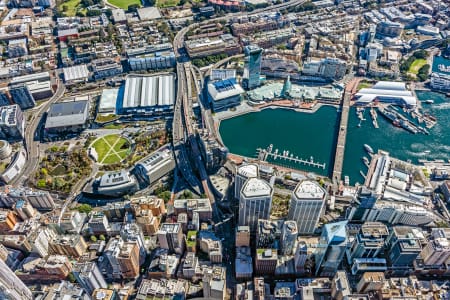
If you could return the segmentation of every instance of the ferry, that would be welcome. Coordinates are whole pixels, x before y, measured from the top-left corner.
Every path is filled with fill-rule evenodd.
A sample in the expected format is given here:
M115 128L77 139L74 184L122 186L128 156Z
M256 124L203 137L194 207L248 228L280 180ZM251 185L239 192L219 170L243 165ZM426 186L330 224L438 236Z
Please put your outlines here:
M367 144L365 144L363 145L365 150L370 154L374 154L374 152L372 148L373 147L371 147Z
M430 99L424 101L426 102L424 103L429 104L433 104L434 102L434 100Z

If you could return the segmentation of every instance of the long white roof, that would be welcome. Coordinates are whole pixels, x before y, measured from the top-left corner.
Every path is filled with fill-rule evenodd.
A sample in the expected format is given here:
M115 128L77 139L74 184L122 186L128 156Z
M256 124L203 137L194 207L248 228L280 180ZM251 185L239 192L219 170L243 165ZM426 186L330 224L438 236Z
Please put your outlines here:
M123 103L123 108L140 107L163 106L169 106L174 104L175 99L174 76L171 74L163 74L165 75L151 76L130 76L126 79Z
M417 104L417 100L413 93L406 88L406 83L401 82L380 81L371 88L362 88L355 96L359 99L356 101L360 102L369 103L373 101L377 98L383 98L402 99L406 104L410 106L414 106Z

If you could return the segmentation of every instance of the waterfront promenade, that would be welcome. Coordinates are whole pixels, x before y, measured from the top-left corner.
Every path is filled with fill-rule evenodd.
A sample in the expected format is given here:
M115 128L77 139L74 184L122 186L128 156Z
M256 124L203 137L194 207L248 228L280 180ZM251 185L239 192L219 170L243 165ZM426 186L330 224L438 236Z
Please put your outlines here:
M344 159L346 139L348 122L350 103L351 98L357 87L360 79L354 78L347 85L343 97L341 112L340 124L339 129L337 142L335 155L333 171L332 176L333 184L337 185L341 179L342 175L343 163Z

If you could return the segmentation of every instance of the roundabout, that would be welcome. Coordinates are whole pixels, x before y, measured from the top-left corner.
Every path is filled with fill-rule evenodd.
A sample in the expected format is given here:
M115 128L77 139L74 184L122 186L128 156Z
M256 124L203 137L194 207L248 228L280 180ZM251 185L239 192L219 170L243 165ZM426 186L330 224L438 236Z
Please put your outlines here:
M90 156L95 159L97 163L102 164L110 164L119 163L129 155L131 154L131 142L126 138L118 134L110 134L97 138L89 147Z

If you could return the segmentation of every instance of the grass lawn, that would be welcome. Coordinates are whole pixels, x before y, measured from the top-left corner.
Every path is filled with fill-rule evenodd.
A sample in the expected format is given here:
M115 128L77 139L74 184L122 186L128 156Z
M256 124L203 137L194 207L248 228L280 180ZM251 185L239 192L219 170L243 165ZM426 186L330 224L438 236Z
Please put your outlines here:
M425 59L416 59L411 65L408 71L409 72L413 74L417 75L420 68L426 64L427 64L427 60Z
M358 92L359 90L365 88L369 88L373 85L371 83L365 82L363 81L359 83L357 88Z
M101 163L106 164L110 164L120 162L121 158L114 153L112 154L111 154L104 158L103 162Z
M126 144L128 144L128 141L124 138L122 138L115 144L114 149L117 153L118 152L125 150L129 148L129 145L127 145L128 147L121 148Z
M108 151L109 151L110 147L104 140L103 138L99 138L97 141L96 140L92 146L96 151L98 155L98 157L99 163L104 158Z
M92 145L95 149L98 155L98 163L108 164L120 162L123 159L130 154L130 145L124 149L121 149L122 146L128 143L127 139L124 138L117 134L113 134L104 136L97 139Z
M77 11L77 7L78 7L81 1L82 0L67 0L59 5L59 11L63 12L64 14L65 15L69 17L71 16L75 16ZM63 10L63 6L67 6L67 10L65 11Z
M102 123L107 122L118 119L119 117L113 114L108 114L110 115L97 115L96 120L98 122Z
M171 7L179 5L180 1L178 0L157 0L156 5L156 6L160 8Z
M127 10L129 5L136 4L142 6L142 4L140 0L107 0L107 2L122 9Z

